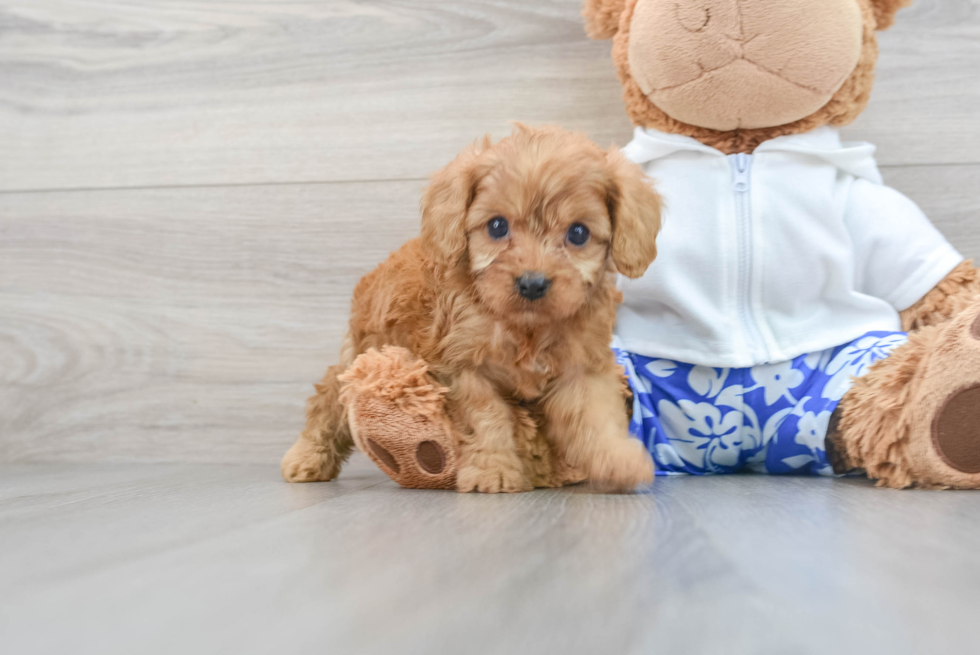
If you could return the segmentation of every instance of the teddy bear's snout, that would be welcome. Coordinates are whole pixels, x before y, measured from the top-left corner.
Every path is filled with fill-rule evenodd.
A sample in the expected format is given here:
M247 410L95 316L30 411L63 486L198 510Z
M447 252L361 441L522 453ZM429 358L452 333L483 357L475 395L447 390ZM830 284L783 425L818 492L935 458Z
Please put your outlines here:
M630 24L629 57L631 75L651 101L671 117L690 124L720 130L776 126L803 118L826 104L854 70L861 55L863 39L862 14L855 0L826 0L816 3L803 0L786 0L776 3L766 0L638 0Z

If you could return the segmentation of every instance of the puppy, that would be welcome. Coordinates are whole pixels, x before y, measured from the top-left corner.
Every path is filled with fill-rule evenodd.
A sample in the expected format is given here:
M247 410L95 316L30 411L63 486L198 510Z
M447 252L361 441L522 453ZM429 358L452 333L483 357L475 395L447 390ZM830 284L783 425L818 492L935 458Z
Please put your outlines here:
M619 368L609 347L620 293L615 289L615 271L634 278L643 274L656 255L656 238L660 225L660 200L638 167L627 161L616 148L605 152L583 136L556 128L532 129L518 124L510 136L493 145L487 137L467 148L433 178L423 197L421 236L404 245L357 285L340 363L330 369L308 405L307 426L282 462L283 476L290 481L329 480L336 476L353 445L351 422L343 404L340 377L361 354L398 346L422 363L421 376L434 384L412 383L436 394L443 417L428 415L429 425L446 425L452 477L437 471L460 491L511 492L533 488L515 444L515 433L531 416L558 457L587 478L624 489L652 481L653 462L640 441L629 437ZM391 425L415 425L410 422L360 419L353 435L385 472L405 486L427 486L405 480L404 467L383 445L414 430L403 427L393 435ZM378 376L373 388L386 385L386 374Z

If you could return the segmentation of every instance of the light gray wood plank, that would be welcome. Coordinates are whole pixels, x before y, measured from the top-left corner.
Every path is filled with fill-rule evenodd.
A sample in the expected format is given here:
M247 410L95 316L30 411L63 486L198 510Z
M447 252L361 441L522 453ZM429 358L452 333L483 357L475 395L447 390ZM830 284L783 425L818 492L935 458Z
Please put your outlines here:
M286 485L272 466L138 465L9 465L0 467L0 587L0 639L5 651L23 653L296 652L325 649L340 653L647 653L651 652L798 653L961 653L973 650L975 599L980 573L978 508L970 493L898 492L873 488L866 480L740 476L659 478L649 494L601 495L579 487L509 497L401 490L361 457L334 484Z
M980 139L976 108L980 95L980 32L980 6L976 0L912 0L912 6L898 12L894 27L879 33L880 52L874 86L868 109L843 134L848 138L873 142L878 146L877 157L880 163L890 165L977 163Z
M918 204L930 219L965 257L974 258L980 266L980 183L980 166L935 165L931 166L905 166L883 167L882 174L886 184L902 192Z
M350 296L357 279L418 231L417 204L423 181L52 193L0 194L0 461L139 461L276 462L302 425L304 399L336 355L345 329ZM965 255L980 258L980 197L975 194L980 165L885 168L887 181L912 196Z
M607 43L586 40L579 15L580 1L460 0L218 2L194 0L177 4L155 0L1 0L0 11L0 190L422 178L445 163L462 145L484 133L506 134L509 120L558 124L590 133L598 142L624 144L630 133ZM980 142L975 110L980 100L980 15L973 0L918 0L914 8L901 12L897 26L882 35L881 65L870 109L846 135L878 143L883 164L976 163Z
M338 352L355 281L418 231L417 205L422 182L387 183L0 195L0 461L43 458L96 460L105 458L242 462L275 461L302 425L304 400Z
M0 92L0 189L148 186L187 184L422 178L447 162L466 143L487 132L506 134L511 120L558 123L586 131L605 144L630 133L607 44L588 42L582 30L577 0L534 2L404 0L392 2L315 1L250 3L197 0L176 5L158 0L106 0L69 5L53 0L3 1L0 28L13 35L0 43L0 66L5 80Z

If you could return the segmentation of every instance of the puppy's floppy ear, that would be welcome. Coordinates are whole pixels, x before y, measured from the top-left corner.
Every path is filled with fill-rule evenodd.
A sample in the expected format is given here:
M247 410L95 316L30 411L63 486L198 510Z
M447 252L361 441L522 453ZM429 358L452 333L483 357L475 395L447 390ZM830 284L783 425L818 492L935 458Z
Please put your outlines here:
M449 266L455 266L467 251L467 236L465 222L466 214L474 198L477 184L482 176L477 165L479 155L491 146L490 136L485 136L481 141L475 142L466 148L450 163L432 176L430 184L423 193L421 204L421 242L432 258Z
M612 148L607 153L606 157L610 175L607 190L607 203L613 227L611 250L612 258L619 272L631 278L641 277L657 255L656 239L661 223L661 198L652 187L639 166L627 160L617 148Z
M625 7L626 0L583 0L582 14L585 20L585 31L590 38L599 40L612 38L617 32L620 19Z
M911 4L911 0L871 0L871 4L875 15L877 29L882 30L889 28L894 22L894 17L898 10Z

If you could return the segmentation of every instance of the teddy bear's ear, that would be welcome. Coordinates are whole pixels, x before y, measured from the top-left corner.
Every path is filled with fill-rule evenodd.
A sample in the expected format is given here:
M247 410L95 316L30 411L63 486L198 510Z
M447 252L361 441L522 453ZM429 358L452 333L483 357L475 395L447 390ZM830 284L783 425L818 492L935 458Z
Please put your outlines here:
M631 162L615 147L607 152L606 160L610 175L607 193L607 203L613 226L611 253L613 262L620 273L630 278L641 277L657 255L656 239L661 225L661 198L651 185L639 166Z
M872 5L876 19L876 25L877 29L882 30L889 28L893 24L895 15L898 10L911 4L911 0L871 0Z
M585 20L585 31L591 39L611 39L617 32L621 14L624 10L626 0L584 0L582 14Z
M464 149L453 161L432 176L430 185L424 190L421 205L421 230L420 239L424 248L434 260L449 266L456 266L465 253L468 244L465 222L467 212L474 199L476 188L482 176L478 170L478 159L480 154L492 146L489 135Z

